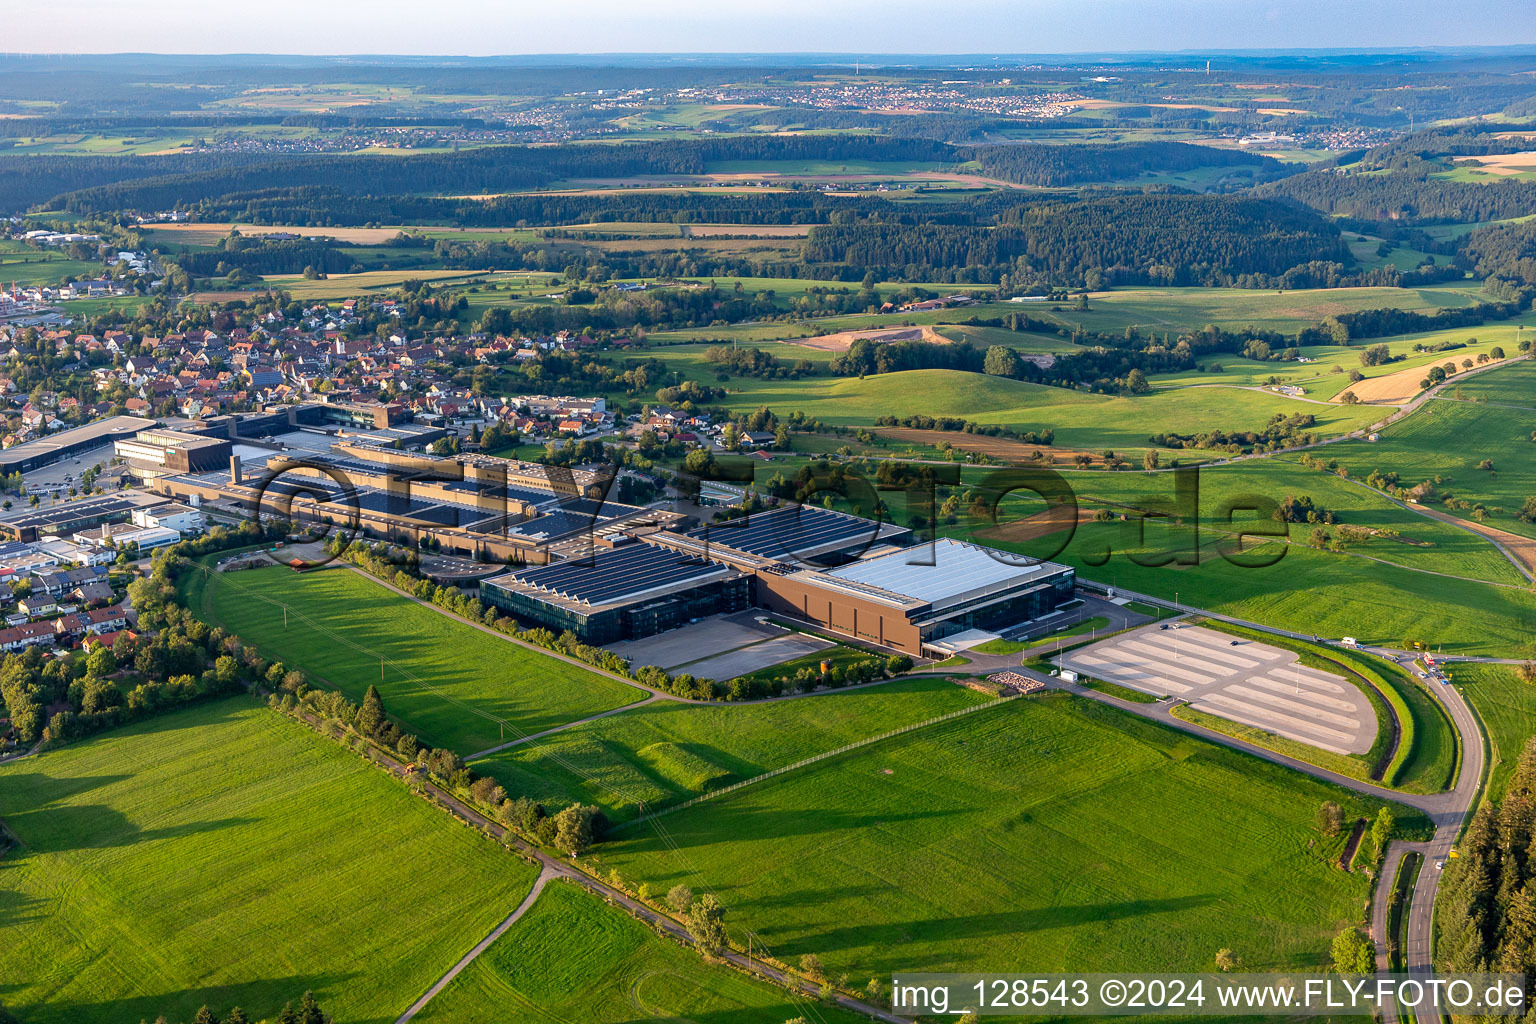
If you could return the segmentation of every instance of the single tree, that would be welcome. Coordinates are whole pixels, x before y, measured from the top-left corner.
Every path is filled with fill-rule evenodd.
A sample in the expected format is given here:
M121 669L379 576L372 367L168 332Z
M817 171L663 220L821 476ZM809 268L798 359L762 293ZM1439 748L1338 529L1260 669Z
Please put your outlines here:
M362 735L375 736L385 721L384 709L381 697L374 685L370 685L367 690L356 719L357 729Z
M1333 941L1331 949L1335 969L1338 973L1355 974L1369 974L1374 972L1375 949L1372 943L1358 928L1348 927L1339 932Z
M689 908L687 924L690 934L700 948L707 953L715 953L726 944L726 931L723 922L725 911L713 894L707 893Z
M1383 806L1378 813L1372 828L1373 839L1378 850L1384 850L1393 837L1396 825L1395 816L1391 809Z
M684 884L678 884L667 893L666 900L668 907L679 915L686 913L693 903L693 893L690 887Z
M331 1024L331 1018L323 1013L312 991L306 991L301 1000L299 1016L300 1024Z
M572 857L579 856L591 847L593 840L593 818L596 812L596 808L577 805L570 805L555 816L556 835L555 846Z

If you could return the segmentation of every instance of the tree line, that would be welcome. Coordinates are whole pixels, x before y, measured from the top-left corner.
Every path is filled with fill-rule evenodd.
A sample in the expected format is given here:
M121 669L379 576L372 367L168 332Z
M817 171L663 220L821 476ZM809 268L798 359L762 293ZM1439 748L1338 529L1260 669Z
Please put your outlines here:
M1527 1001L1536 993L1536 831L1536 740L1526 741L1500 801L1483 803L1467 827L1458 848L1458 856L1446 863L1436 913L1440 936L1435 949L1437 966L1441 971L1519 973L1525 974Z

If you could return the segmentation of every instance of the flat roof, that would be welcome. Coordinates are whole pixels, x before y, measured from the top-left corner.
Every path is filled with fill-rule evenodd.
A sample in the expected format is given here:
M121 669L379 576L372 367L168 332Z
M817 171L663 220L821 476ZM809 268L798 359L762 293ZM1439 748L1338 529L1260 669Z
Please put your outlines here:
M128 492L91 497L54 506L40 506L36 509L24 508L0 515L0 523L13 528L35 527L41 530L46 527L77 522L88 518L127 514L137 508L152 507L170 503L168 498L136 492Z
M868 546L896 534L908 532L903 528L814 506L794 504L766 511L754 512L738 519L709 524L690 532L687 536L706 541L710 545L771 559L798 561L831 551L847 549L861 544Z
M862 588L871 588L913 603L926 604L936 612L981 595L1037 582L1066 570L1067 566L1051 562L1009 563L1002 558L1021 559L1025 557L944 537L934 543L901 550L818 573L822 577L849 585L857 592Z
M159 425L157 420L125 415L111 417L73 428L61 431L0 451L0 464L10 464L49 454L73 446L99 440L103 443L124 437Z
M566 605L588 608L625 603L663 592L738 575L727 566L683 555L673 550L638 541L610 549L598 549L591 558L569 560L517 571L485 581L510 590L538 591L528 596L545 597Z

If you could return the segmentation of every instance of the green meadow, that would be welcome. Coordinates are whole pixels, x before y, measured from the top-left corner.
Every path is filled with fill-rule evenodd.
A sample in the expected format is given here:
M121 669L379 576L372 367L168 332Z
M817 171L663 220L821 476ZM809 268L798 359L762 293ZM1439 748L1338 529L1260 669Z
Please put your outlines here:
M1269 384L1272 380L1301 388L1307 397L1327 402L1351 386L1350 371L1358 371L1366 378L1375 378L1407 369L1445 364L1485 355L1497 346L1511 356L1515 355L1519 324L1512 322L1359 341L1349 346L1307 346L1298 350L1310 362L1258 360L1223 354L1203 357L1199 369L1150 376L1154 387L1202 385L1251 387ZM1374 367L1364 367L1359 359L1363 350L1385 344L1394 360ZM1465 346L1440 352L1413 352L1414 345L1432 346L1449 342Z
M1449 666L1454 683L1475 709L1488 735L1490 752L1485 797L1492 802L1502 799L1508 779L1525 744L1536 731L1536 685L1522 681L1515 666L1471 663L1455 663Z
M784 960L814 952L834 971L861 978L899 971L1131 970L1155 961L1163 970L1209 970L1219 948L1230 947L1255 971L1321 966L1333 933L1361 917L1370 894L1370 878L1336 868L1344 837L1325 837L1312 826L1319 803L1335 798L1352 814L1370 814L1378 804L1082 699L1058 694L1015 701L876 744L662 818L600 851L601 861L658 892L680 882L719 895L738 943L749 929L759 947ZM1421 818L1403 810L1409 831L1421 828Z
M1536 496L1536 404L1536 363L1524 361L1483 373L1442 392L1440 398L1426 402L1416 413L1381 431L1377 442L1351 441L1329 447L1327 454L1347 466L1352 476L1363 479L1376 470L1399 473L1401 486L1410 487L1430 480L1442 500L1446 495L1487 508L1489 526L1536 538L1536 525L1516 516L1527 497ZM1468 510L1444 508L1453 515L1468 515ZM1477 468L1485 460L1492 461L1493 470Z
M1098 395L969 372L937 369L904 371L862 378L809 378L796 381L745 379L724 400L735 411L768 406L781 416L797 410L829 424L872 425L878 417L916 408L914 401L920 398L922 411L932 416L958 416L981 423L1006 425L1019 430L1055 429L1057 446L1123 451L1145 448L1152 433L1171 432L1190 434L1214 429L1259 430L1274 415L1310 414L1316 417L1315 433L1342 434L1368 425L1382 415L1379 409L1300 403L1276 394L1220 389L1157 392L1136 397Z
M640 1020L715 1022L734 1024L777 1024L801 1016L831 1024L850 1024L867 1019L750 978L728 967L704 963L695 951L659 934L586 890L557 880L548 885L524 916L440 993L415 1019L423 1024L502 1024L506 1021L599 1024L627 1024Z
M702 706L659 701L475 761L476 771L496 777L508 790L558 807L574 801L597 804L614 820L634 817L642 802L648 810L746 779L845 744L984 701L983 695L937 678L915 678L847 691L757 704Z
M186 1021L205 1001L219 1013L240 1004L253 1019L274 1016L283 1004L312 989L328 1011L349 1024L387 1024L519 903L533 881L533 867L447 818L364 760L247 697L205 703L0 768L0 816L21 843L0 861L7 913L0 917L0 987L7 1007L29 1024L114 1024L159 1016Z
M416 604L356 572L336 568L297 574L283 567L212 575L188 574L187 604L210 622L223 626L273 659L303 670L316 681L359 701L370 684L377 685L390 715L429 746L450 748L464 754L633 702L645 696L639 689L470 627L438 611Z
M13 283L22 287L60 284L65 277L86 278L100 278L104 265L98 260L76 260L59 251L37 249L20 242L0 240L0 284L8 289Z
M1074 532L1059 531L1022 543L962 506L954 524L940 525L940 533L1039 558L1072 564L1084 578L1266 624L1330 637L1355 636L1364 642L1397 646L1412 638L1441 645L1450 653L1520 656L1536 650L1536 596L1512 564L1491 543L1451 524L1434 521L1339 476L1302 467L1289 456L1251 459L1198 471L1198 536L1186 506L1177 505L1173 473L1060 470L1086 515L1104 511L1112 520L1081 522ZM1283 538L1269 536L1282 525L1245 509L1291 497L1308 497L1339 519L1328 535L1343 542L1342 552L1313 547L1313 525L1290 523ZM1040 512L1046 507L1033 492L1020 489L999 506L999 525ZM895 522L909 521L903 492L879 492ZM961 479L972 488L1007 470L967 468ZM1318 455L1333 458L1345 444L1320 448ZM778 470L771 465L757 469L766 478ZM1340 526L1356 531L1350 539L1341 535ZM1144 523L1136 509L1155 514Z

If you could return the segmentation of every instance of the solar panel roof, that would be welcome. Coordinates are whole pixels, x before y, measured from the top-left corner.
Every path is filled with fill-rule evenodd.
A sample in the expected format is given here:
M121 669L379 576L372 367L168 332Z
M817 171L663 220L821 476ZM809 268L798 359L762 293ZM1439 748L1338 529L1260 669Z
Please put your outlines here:
M801 559L841 547L853 548L872 544L878 537L882 525L874 521L812 506L792 505L765 512L756 512L742 519L700 527L689 535L722 546L767 558L782 559Z
M571 560L511 573L510 577L527 586L591 605L610 603L624 597L695 579L701 580L728 574L731 570L724 566L685 556L675 551L643 543L634 543L616 548L599 550L592 559Z

